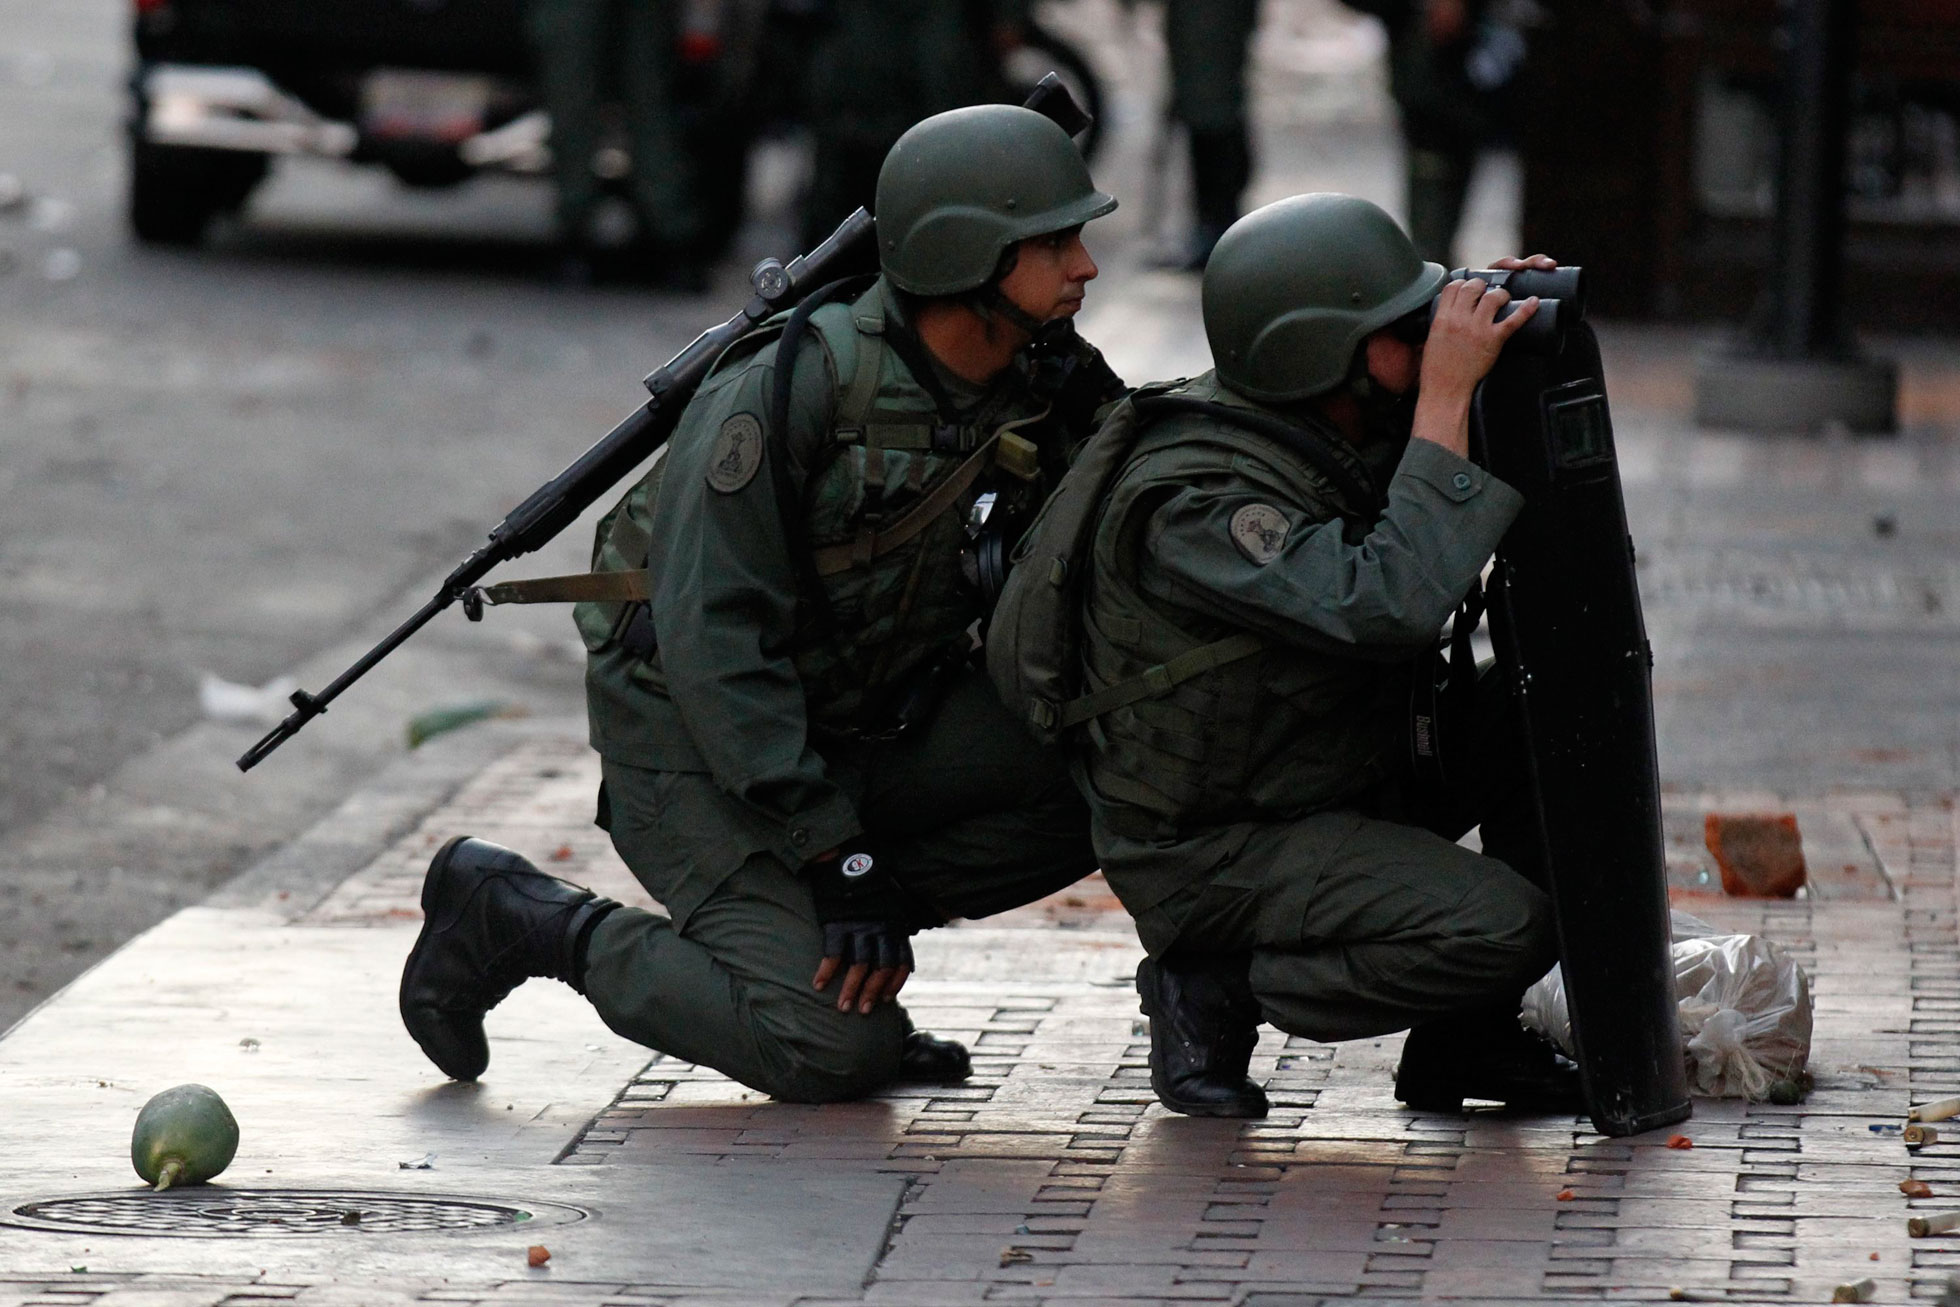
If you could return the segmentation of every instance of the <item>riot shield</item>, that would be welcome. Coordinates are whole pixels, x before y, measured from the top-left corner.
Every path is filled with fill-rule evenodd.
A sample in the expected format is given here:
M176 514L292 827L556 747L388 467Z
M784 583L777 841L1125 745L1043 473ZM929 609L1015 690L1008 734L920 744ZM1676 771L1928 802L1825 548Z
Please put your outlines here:
M1548 357L1508 349L1481 387L1472 415L1473 457L1525 496L1526 505L1500 546L1489 592L1492 642L1512 675L1530 753L1530 769L1558 925L1561 961L1584 1088L1594 1124L1602 1134L1620 1137L1680 1121L1691 1112L1675 999L1651 690L1651 651L1646 640L1598 347L1591 329L1581 320L1564 329L1564 349Z

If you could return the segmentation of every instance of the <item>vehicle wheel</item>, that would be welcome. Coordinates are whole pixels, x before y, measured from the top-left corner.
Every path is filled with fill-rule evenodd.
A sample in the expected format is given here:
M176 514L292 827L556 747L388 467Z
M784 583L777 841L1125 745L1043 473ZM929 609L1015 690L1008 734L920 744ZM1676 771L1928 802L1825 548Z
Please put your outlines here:
M186 246L198 244L213 216L240 208L267 171L267 158L259 154L162 146L134 140L131 147L129 185L129 221L136 236L147 243Z

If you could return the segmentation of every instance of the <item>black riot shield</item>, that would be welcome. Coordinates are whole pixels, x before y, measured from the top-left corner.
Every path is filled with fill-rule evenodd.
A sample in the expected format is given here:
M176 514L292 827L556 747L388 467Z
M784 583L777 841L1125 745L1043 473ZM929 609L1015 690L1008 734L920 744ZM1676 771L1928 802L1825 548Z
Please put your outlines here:
M1691 1110L1676 1011L1651 689L1651 654L1645 634L1598 345L1583 321L1565 327L1563 349L1548 357L1508 349L1481 388L1472 416L1474 454L1485 467L1524 494L1527 504L1499 547L1489 598L1492 641L1511 675L1529 745L1531 772L1558 922L1562 967L1587 1102L1600 1133L1619 1137L1683 1120Z

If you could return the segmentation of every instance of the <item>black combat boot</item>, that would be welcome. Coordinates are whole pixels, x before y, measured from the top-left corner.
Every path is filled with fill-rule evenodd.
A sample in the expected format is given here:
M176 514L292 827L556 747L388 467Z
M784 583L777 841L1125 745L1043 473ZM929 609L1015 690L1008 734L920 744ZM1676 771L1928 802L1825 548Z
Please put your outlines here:
M619 904L542 872L519 854L486 841L460 835L446 843L433 858L421 895L426 922L404 966L399 1006L405 1027L431 1060L453 1080L474 1081L488 1065L488 1052L482 1017L525 979L539 976L562 980L583 994L583 940L595 923Z
M1466 1098L1498 1102L1516 1110L1575 1116L1586 1111L1577 1065L1561 1055L1551 1043L1520 1026L1515 1004L1455 1014L1419 1025L1409 1032L1395 1078L1396 1098L1416 1110L1459 1113Z
M898 1077L899 1081L932 1084L952 1084L966 1080L971 1074L971 1060L967 1048L957 1041L944 1039L912 1027L908 1018L902 1049Z
M1186 1115L1239 1118L1265 1117L1269 1108L1266 1094L1247 1074L1261 1013L1249 981L1249 954L1144 959L1135 977L1143 1013L1150 1018L1152 1088L1165 1107Z

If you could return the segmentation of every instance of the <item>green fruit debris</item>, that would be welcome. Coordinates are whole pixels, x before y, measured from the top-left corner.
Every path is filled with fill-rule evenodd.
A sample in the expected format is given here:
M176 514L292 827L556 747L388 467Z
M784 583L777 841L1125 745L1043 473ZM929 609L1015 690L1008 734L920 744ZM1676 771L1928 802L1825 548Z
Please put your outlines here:
M434 737L486 720L524 717L527 711L522 705L486 699L436 707L413 717L406 728L406 746L412 750Z
M238 1124L219 1094L201 1084L184 1084L152 1096L138 1115L131 1143L132 1164L140 1177L160 1192L175 1185L204 1183L222 1172L234 1158L239 1140Z

